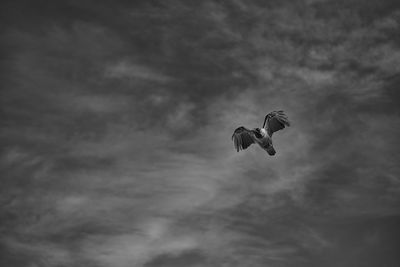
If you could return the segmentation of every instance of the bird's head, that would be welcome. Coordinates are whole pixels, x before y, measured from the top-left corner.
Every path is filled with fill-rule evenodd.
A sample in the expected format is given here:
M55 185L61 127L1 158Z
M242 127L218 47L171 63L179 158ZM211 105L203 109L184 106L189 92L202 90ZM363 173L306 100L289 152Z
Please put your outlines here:
M262 128L261 130L260 128L260 133L264 136L268 135L267 134L267 133L266 129Z

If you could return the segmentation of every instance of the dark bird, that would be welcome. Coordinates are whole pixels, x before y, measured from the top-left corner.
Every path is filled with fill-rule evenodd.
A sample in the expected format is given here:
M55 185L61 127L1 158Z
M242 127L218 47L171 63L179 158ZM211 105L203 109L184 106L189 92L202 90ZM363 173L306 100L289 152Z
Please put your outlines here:
M272 134L277 131L281 130L285 128L285 126L291 126L287 116L285 115L283 111L272 111L265 116L264 122L262 128L255 128L250 130L242 126L237 128L232 135L232 139L237 152L241 150L247 149L251 144L256 143L270 155L272 156L276 154L275 150L272 143Z

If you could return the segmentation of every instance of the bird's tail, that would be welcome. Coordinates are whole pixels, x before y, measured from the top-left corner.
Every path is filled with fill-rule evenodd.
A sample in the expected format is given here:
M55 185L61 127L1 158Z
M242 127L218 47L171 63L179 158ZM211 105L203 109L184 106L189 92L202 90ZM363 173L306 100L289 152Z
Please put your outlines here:
M276 152L273 146L271 145L269 146L265 149L270 156L272 156L276 154Z

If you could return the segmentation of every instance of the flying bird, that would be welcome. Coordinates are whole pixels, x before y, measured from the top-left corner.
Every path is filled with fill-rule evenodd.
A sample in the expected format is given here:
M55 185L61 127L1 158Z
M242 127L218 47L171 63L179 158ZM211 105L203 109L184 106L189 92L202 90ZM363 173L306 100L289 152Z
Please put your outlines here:
M287 116L285 115L283 111L272 111L265 116L264 122L262 128L255 128L250 130L242 126L238 127L234 132L232 136L233 143L238 153L241 150L247 149L251 144L256 143L270 155L272 156L276 154L275 150L272 143L272 136L274 132L281 130L285 128L285 126L291 126Z

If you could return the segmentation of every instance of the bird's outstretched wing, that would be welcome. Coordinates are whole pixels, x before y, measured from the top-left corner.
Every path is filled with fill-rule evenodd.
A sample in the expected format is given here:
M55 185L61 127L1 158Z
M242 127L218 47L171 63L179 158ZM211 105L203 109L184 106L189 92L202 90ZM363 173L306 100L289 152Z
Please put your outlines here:
M243 150L247 148L252 144L254 143L254 135L251 130L248 129L242 126L240 127L238 127L234 132L232 136L232 139L234 143L235 149L236 147L237 152L239 152L239 150Z
M266 128L269 136L272 137L272 134L275 132L285 128L285 126L290 126L290 123L287 116L285 115L283 111L273 111L266 115L263 126L263 128Z

